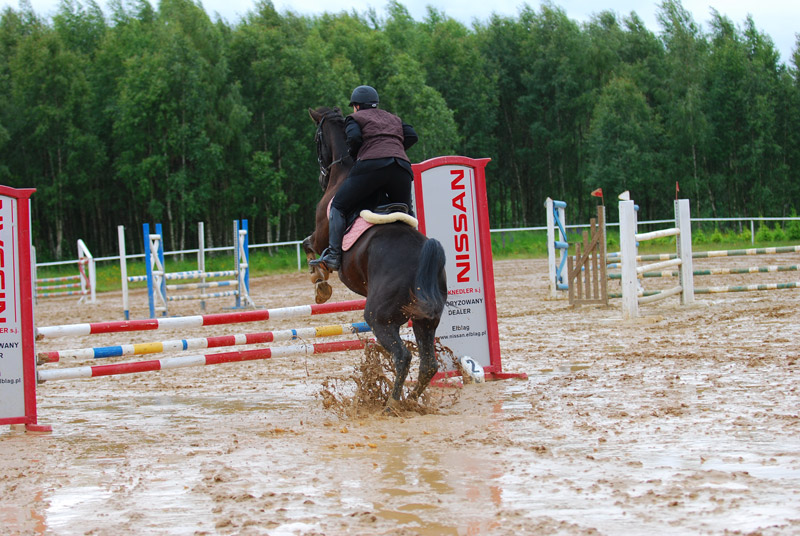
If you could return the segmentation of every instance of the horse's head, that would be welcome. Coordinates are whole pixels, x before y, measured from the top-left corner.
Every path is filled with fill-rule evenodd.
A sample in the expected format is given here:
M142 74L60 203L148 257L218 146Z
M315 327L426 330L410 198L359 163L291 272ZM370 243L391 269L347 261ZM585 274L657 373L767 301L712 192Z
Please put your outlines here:
M318 163L320 171L319 182L322 189L326 191L329 186L336 185L346 176L352 161L346 145L344 126L344 116L339 108L320 107L316 109L309 109L309 114L316 125L315 139ZM332 185L329 179L334 178ZM342 170L334 170L335 166Z

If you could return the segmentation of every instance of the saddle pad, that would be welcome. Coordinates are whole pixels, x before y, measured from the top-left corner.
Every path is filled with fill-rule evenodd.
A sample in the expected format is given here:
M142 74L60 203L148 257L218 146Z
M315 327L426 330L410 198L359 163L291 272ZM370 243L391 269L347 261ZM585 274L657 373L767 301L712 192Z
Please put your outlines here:
M417 219L405 213L398 212L387 214L377 214L369 210L362 210L359 215L345 235L343 242L343 251L348 251L365 231L374 225L398 222L405 223L416 229L418 225Z
M356 242L365 231L375 225L367 221L362 217L358 217L347 231L343 239L342 250L347 252Z
M368 210L362 210L354 222L346 232L343 238L342 251L349 251L364 232L376 224L381 224L397 222L402 222L407 224L416 229L418 225L417 219L405 213L376 214ZM330 212L331 200L328 205L328 215Z

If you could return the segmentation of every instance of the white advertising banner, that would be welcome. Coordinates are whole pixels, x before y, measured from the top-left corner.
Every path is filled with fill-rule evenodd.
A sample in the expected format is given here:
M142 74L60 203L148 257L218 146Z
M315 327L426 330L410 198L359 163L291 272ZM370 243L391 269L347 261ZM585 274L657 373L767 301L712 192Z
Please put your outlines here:
M36 374L33 309L30 226L30 198L35 189L17 189L0 185L0 424L24 424L27 431L49 431L52 427L37 425L36 402Z
M475 159L459 156L444 156L413 165L415 204L421 232L442 242L447 258L446 269L448 288L448 298L437 334L441 343L452 350L463 366L467 356L484 370L486 380L520 376L503 373L500 352L486 186L485 168L490 159ZM445 373L452 372L454 365L450 369Z
M0 196L0 419L25 416L25 393L24 370L20 293L20 276L15 259L19 259L19 247L16 229L18 223L17 200L6 196Z
M442 243L447 257L446 269L448 286L448 298L437 334L442 344L448 347L459 357L469 355L485 368L491 365L485 305L484 277L480 261L482 254L478 230L475 188L475 169L465 166L443 165L424 172L421 185L423 200L436 200L436 204L415 202L417 207L422 206L426 236L435 238Z

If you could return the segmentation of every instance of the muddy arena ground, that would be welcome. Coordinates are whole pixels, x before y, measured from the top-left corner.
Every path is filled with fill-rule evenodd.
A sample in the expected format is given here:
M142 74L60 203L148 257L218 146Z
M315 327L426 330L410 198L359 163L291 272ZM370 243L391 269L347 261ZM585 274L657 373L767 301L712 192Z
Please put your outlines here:
M32 434L8 426L0 429L0 534L105 535L326 535L719 534L800 535L800 290L701 295L693 306L680 307L677 297L644 307L637 323L623 323L619 299L607 307L571 308L565 299L548 300L545 260L513 260L494 262L503 370L527 373L529 378L468 385L461 389L430 387L430 414L406 413L391 418L377 413L353 417L324 407L320 394L327 379L347 381L364 352L286 358L42 384L38 389L39 423L52 425L52 434ZM250 332L360 321L360 312L300 320L128 335L116 334L39 341L37 351ZM94 305L78 305L71 297L39 302L36 313L39 326L123 319L120 293L107 293ZM252 279L250 291L259 307L269 308L312 303L312 291L304 273ZM796 272L696 279L695 286L724 285L799 280ZM132 296L132 318L147 317L145 294ZM758 264L797 264L798 254L759 258ZM702 266L750 266L753 259L725 258ZM172 314L200 314L196 301L172 306ZM232 304L225 299L210 301L206 312L221 312ZM356 298L337 281L333 301ZM78 366L74 361L44 366Z

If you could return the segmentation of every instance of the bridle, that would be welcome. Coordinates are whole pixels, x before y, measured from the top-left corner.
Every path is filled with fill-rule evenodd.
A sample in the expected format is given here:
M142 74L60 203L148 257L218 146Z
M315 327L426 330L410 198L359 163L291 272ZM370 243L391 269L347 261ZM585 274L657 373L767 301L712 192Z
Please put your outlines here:
M326 166L323 161L322 155L323 151L323 125L328 115L324 115L318 124L315 136L315 140L317 147L317 156L320 172L320 184L323 190L327 188L328 176L332 167L342 163L346 160L351 158L348 152L346 152L338 158L335 159Z

